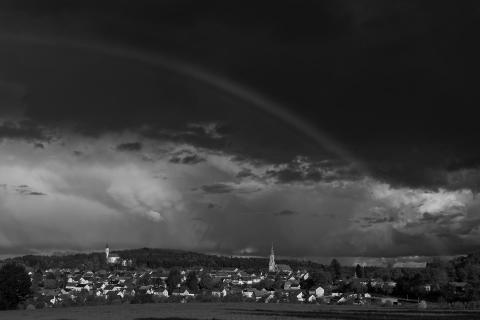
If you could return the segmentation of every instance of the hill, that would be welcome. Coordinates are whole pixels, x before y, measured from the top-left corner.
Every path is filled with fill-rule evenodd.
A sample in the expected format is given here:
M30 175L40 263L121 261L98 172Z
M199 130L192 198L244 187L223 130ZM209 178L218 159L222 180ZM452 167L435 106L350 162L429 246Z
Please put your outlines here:
M131 259L136 267L159 268L161 267L166 268L178 267L185 268L198 266L202 266L208 268L219 268L236 267L246 270L259 270L266 269L268 265L267 258L238 257L220 256L180 250L151 248L142 248L140 249L134 249L115 251L111 252L117 254L123 259ZM24 264L28 267L36 269L59 268L82 268L96 270L106 268L104 253L98 252L90 253L62 255L29 255L7 259L4 261L12 261ZM294 269L316 269L323 268L323 265L314 262L301 260L283 260L281 259L276 262L289 265Z

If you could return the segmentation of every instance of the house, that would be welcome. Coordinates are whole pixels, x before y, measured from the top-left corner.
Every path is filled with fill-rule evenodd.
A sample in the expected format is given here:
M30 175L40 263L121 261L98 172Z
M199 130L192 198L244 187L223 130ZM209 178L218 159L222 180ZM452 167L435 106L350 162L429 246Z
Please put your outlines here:
M147 285L139 287L139 291L146 293L144 294L148 294L150 295L154 294L153 286L151 285Z
M429 291L430 293L432 289L431 284L424 284L422 287L424 291L428 293Z
M225 288L222 289L224 290L215 290L211 292L212 296L219 297L219 298L224 297L227 295L227 292Z
M289 265L283 264L276 264L276 270L280 272L287 273L291 273L292 271L291 267Z
M133 265L133 261L130 259L126 260L128 259L125 259L121 260L121 265L124 267L131 266Z
M189 292L186 288L176 288L172 293L173 296L191 297L195 296L194 294Z
M159 288L155 290L154 291L154 295L161 297L169 297L169 294L167 289L163 288Z
M317 297L323 297L325 292L325 291L321 286L317 286L319 287L314 288L310 290L309 289L309 294L311 295L315 295Z
M66 289L61 289L61 294L67 295L70 294L71 289L64 288Z
M300 283L298 281L294 281L288 280L284 283L284 290L300 290Z
M114 285L108 284L110 285L106 285L103 289L103 293L104 295L114 291Z
M71 289L74 291L79 292L83 290L85 290L90 291L93 287L91 285L78 283Z
M275 297L274 293L270 293L269 295L265 297L265 301L264 302L266 303L270 303L273 299L274 301Z
M56 305L57 303L61 302L61 299L59 299L55 296L53 296L53 298L49 300L52 305Z
M242 282L244 284L251 285L253 284L253 280L250 276L248 277L242 277L242 279L238 282Z
M109 254L107 259L107 263L112 264L116 264L120 263L121 259L119 255L114 253L110 254Z
M453 287L455 293L460 292L464 292L467 285L467 283L465 282L449 282L449 286Z
M296 297L299 302L303 302L305 301L304 297L304 293L300 291L300 292L296 294Z
M394 305L399 305L399 303L398 298L390 297L382 297L381 300L381 304Z
M250 290L253 291L253 294L255 298L257 301L263 297L270 295L270 292L268 291L264 288L261 290L259 290L254 288Z
M255 294L252 288L248 289L246 289L242 291L242 296L246 297L247 298L255 298Z
M379 288L383 287L384 283L381 279L371 279L370 281L370 285L375 288Z
M304 272L306 273L301 273L299 277L300 279L307 280L310 276L308 272Z
M65 289L69 291L74 290L75 290L77 283L73 282L69 282L71 283L67 283L65 287Z
M309 303L315 303L317 299L315 295L310 295L307 300Z

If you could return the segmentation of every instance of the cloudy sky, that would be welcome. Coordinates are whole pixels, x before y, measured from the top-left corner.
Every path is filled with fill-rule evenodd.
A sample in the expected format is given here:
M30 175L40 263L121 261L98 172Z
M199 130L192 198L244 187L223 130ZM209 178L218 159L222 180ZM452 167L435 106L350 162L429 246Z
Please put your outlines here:
M476 42L480 25L480 6L474 1L319 1L201 1L45 1L12 1L1 2L0 39L0 255L63 250L100 250L107 241L112 248L163 247L226 254L266 255L273 240L279 255L297 257L380 257L455 255L476 251L480 243L480 161L478 117L473 116L479 101L478 80L480 51Z

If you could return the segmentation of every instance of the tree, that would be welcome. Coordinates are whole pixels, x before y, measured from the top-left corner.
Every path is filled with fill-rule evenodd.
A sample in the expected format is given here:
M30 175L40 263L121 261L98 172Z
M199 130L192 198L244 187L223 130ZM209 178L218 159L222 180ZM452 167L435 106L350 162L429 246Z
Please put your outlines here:
M201 289L212 290L214 287L214 282L211 276L206 273L202 275L201 280L199 284L199 286Z
M197 293L199 290L199 282L196 273L192 271L187 276L186 281L186 285L188 290L193 293Z
M336 279L342 278L341 277L341 266L339 262L335 259L333 259L330 264L330 270L332 274L332 276Z
M320 270L316 270L318 271L313 271L311 272L309 277L305 280L301 281L301 285L302 289L308 289L306 290L320 286L324 286L331 282L331 274Z
M355 269L355 273L358 279L359 278L363 278L364 276L363 268L358 264L357 264Z
M14 309L17 307L18 303L24 301L31 292L30 290L31 284L30 278L25 270L23 266L13 263L9 263L0 268L0 309Z
M168 289L169 294L171 294L173 291L181 282L182 277L180 271L177 269L175 268L170 270L168 277L166 281L166 282Z

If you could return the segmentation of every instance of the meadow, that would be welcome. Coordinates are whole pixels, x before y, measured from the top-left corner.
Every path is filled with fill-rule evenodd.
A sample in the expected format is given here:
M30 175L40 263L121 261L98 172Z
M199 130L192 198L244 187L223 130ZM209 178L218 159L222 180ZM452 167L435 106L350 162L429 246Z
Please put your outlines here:
M213 319L237 320L244 319L248 320L265 319L275 320L300 319L323 319L348 320L352 319L367 320L391 319L395 320L420 319L424 320L475 319L480 319L480 310L452 310L444 309L418 310L414 307L395 307L339 306L287 304L224 303L219 304L209 303L193 303L181 304L166 303L162 304L149 304L135 305L131 304L94 306L88 307L52 308L28 311L24 310L0 311L0 319L17 320L15 319L84 320L100 319L105 320L178 320Z

